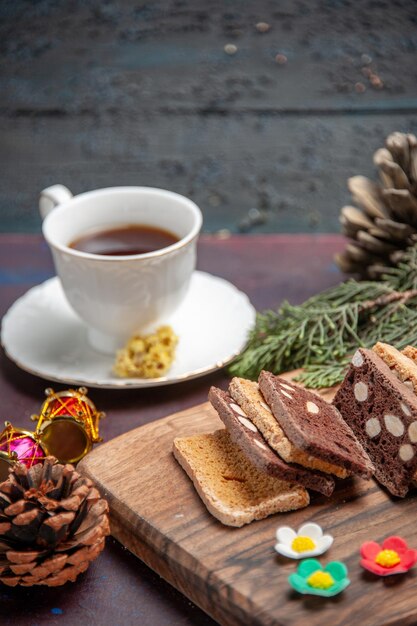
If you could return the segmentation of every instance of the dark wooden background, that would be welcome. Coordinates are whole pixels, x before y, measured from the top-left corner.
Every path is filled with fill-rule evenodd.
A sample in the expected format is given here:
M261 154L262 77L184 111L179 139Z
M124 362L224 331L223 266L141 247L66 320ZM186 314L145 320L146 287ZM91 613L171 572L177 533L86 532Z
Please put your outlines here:
M252 2L241 0L163 0L148 2L136 0L1 0L0 5L0 229L4 232L41 230L37 209L38 190L60 181L76 192L104 186L141 184L169 188L192 197L203 208L206 233L228 228L233 232L338 232L338 209L349 200L345 179L356 172L373 176L372 154L391 130L417 131L417 4L415 0L263 0ZM262 33L255 25L265 21L271 29ZM236 47L235 55L224 51L228 43Z
M205 232L338 232L338 209L349 200L345 179L359 172L373 177L372 153L392 130L417 132L417 4L416 0L163 0L146 2L135 0L0 0L0 232L40 232L37 202L39 189L61 181L75 192L111 185L148 185L169 188L191 197L203 208ZM212 624L212 620L111 539L105 551L76 585L57 590L0 590L0 622L6 624L97 624L136 623L177 626ZM201 238L199 267L224 276L249 293L257 309L274 306L284 297L296 302L341 279L331 260L342 241L328 237L256 240L233 239L222 242L216 238ZM223 372L169 389L156 401L149 389L137 396L101 391L96 404L117 415L103 425L106 440L139 424L202 401L210 384L223 381ZM1 315L22 292L54 273L48 250L38 237L2 236L0 240ZM1 354L3 418L20 416L23 424L41 400L45 383L20 371ZM270 25L267 33L256 28L259 21ZM228 43L236 47L235 55L226 53ZM311 269L311 280L305 281L305 267Z

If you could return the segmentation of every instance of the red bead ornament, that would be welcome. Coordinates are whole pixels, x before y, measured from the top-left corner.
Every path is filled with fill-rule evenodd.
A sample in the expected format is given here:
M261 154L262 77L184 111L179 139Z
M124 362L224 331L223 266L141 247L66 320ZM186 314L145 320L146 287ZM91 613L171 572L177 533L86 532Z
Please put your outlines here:
M23 463L28 468L44 460L45 453L36 434L31 432L15 428L10 422L5 422L5 428L0 435L0 481L6 480L9 472L9 468L17 462Z

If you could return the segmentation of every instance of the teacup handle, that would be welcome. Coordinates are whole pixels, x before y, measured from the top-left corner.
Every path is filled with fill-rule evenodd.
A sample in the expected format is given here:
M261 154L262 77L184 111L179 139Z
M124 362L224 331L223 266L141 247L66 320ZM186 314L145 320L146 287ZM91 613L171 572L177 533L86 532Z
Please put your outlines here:
M57 206L71 199L73 196L72 192L66 187L60 184L57 184L44 189L40 192L39 205L39 209L42 219L43 219Z

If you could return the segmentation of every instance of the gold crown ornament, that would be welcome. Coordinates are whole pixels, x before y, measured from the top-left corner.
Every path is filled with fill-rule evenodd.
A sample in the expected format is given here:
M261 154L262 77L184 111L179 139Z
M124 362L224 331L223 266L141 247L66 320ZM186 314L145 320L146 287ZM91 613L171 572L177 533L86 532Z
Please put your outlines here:
M32 420L37 421L35 436L41 443L46 455L54 456L61 463L76 463L92 449L92 445L103 440L99 436L99 422L106 414L97 410L94 404L87 395L88 391L85 387L81 387L76 390L72 389L56 392L52 388L45 389L46 399L41 408L40 415L32 415Z
M10 422L6 421L4 430L0 434L0 482L5 481L8 477L10 468L18 462L22 463L29 469L36 464L44 461L46 455L37 434L26 430L15 428Z

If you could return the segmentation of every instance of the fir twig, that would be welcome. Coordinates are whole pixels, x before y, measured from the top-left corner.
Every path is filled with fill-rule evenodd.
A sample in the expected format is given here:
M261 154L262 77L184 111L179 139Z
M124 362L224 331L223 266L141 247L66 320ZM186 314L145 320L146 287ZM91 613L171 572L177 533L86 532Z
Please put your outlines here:
M396 267L387 269L387 273L383 276L383 280L399 291L413 290L417 288L417 244L411 248L408 249Z
M298 377L307 387L319 387L331 386L342 380L349 357L358 346L371 347L378 341L384 341L400 348L417 343L417 244L406 252L400 264L386 275L383 281L370 282L350 280L318 294L296 307L285 301L277 311L267 311L257 316L256 324L245 350L229 367L230 374L255 379L263 368L277 374L288 370L302 367L305 371Z

